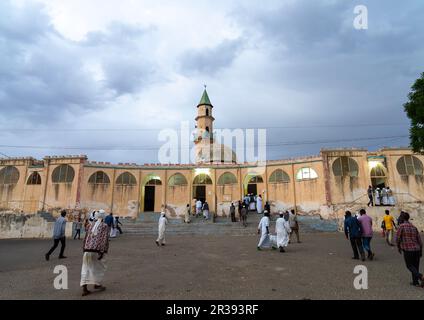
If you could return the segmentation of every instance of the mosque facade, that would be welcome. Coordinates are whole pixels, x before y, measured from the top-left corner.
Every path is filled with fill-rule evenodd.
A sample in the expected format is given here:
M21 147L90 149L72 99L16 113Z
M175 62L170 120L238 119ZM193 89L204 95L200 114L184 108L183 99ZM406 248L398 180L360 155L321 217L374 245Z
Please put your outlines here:
M272 212L295 208L300 214L321 216L325 218L340 214L340 210L357 205L365 205L368 201L367 191L369 184L375 188L390 186L397 204L418 204L424 201L423 155L415 154L408 148L384 148L371 153L365 149L325 149L315 156L293 159L267 161L261 170L254 164L237 162L236 154L229 147L213 142L213 106L205 89L197 108L196 126L198 134L194 139L197 160L192 164L149 164L141 165L126 163L115 164L89 161L86 156L48 156L41 160L31 158L0 158L0 212L34 214L41 211L56 213L62 208L86 211L102 209L120 216L136 218L144 212L159 212L165 208L169 217L177 218L183 215L187 204L193 205L196 198L209 203L210 211L217 216L228 216L230 204L242 199L246 193L261 194L264 200L270 203Z

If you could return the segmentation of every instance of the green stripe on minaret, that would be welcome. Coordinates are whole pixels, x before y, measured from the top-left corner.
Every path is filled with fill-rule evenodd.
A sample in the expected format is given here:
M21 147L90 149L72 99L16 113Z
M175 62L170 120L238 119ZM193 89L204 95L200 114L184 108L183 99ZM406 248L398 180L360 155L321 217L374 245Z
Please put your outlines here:
M212 105L208 96L206 89L205 89L201 98L200 102L199 102L198 106L203 105L208 105L212 106Z

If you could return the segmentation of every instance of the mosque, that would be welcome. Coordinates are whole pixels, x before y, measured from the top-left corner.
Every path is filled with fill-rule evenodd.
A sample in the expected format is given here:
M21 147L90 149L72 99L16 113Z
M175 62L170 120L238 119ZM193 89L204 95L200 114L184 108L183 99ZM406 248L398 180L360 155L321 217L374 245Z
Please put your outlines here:
M375 187L390 186L397 203L404 205L420 204L424 199L423 155L414 154L409 148L384 148L375 152L369 152L364 149L325 149L315 156L293 159L267 161L262 171L255 164L238 162L236 154L231 148L213 141L213 106L205 89L197 108L196 125L198 133L194 139L197 160L192 164L147 164L141 165L126 163L115 164L89 161L86 156L47 156L41 160L30 158L0 158L0 212L33 214L45 211L56 214L62 208L87 211L95 209L102 209L120 216L136 218L145 212L159 212L165 207L169 217L176 218L183 215L187 204L193 204L195 199L207 200L212 213L218 216L228 216L230 204L243 198L246 193L261 194L264 200L270 203L272 212L295 208L300 214L319 215L324 218L330 218L341 213L346 207L363 206L368 202L367 191L369 185Z

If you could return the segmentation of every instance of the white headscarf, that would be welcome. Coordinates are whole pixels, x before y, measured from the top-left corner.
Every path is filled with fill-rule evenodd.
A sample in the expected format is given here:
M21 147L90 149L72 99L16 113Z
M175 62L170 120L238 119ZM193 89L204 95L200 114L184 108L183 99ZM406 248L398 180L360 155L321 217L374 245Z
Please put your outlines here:
M98 230L100 226L101 225L104 218L105 211L104 210L100 210L96 212L95 217L95 221L96 221L92 230L92 232L96 237L98 233Z

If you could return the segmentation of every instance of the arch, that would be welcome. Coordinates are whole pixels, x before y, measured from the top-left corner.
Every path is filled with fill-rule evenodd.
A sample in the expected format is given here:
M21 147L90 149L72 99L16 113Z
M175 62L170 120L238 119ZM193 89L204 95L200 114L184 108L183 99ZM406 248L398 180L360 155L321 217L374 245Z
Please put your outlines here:
M258 175L253 175L255 176L251 176L248 180L248 184L261 183L263 183L263 179L262 176Z
M105 172L101 171L97 171L91 175L88 181L89 184L110 184L110 180L108 176Z
M309 167L305 167L300 169L299 169L296 175L296 180L300 181L305 180L311 180L319 178L315 170Z
M402 156L397 162L396 166L399 174L404 176L407 175L418 176L422 176L423 174L423 165L421 161L417 157L410 155L405 155L407 156Z
M378 163L380 164L375 165L371 170L370 174L371 178L377 178L386 177L386 170L384 166L385 165Z
M343 176L358 177L359 168L357 163L353 158L345 156L344 156L337 158L333 163L332 167L334 176Z
M0 170L0 185L13 185L18 183L19 179L20 176L19 171L16 167L12 166L7 166Z
M55 183L72 183L74 179L75 173L74 169L69 165L65 164L61 165L60 165L53 170L52 175L52 182Z
M208 174L202 173L195 177L193 181L193 185L203 185L212 184L212 180Z
M121 174L120 174L116 180L116 185L123 186L132 186L137 184L137 182L135 176L129 172L125 172Z
M222 185L235 184L237 183L237 179L235 175L234 174L229 172L225 172L219 177L217 185Z
M188 185L187 178L186 180L185 176L179 173L177 173L173 175L168 179L168 185L171 186L179 186Z
M284 171L281 169L276 169L271 175L269 179L269 183L288 183L290 182L290 178L288 174Z
M37 172L32 172L27 181L27 185L41 185L41 177L39 173Z
M162 185L162 184L161 180L156 178L151 178L153 179L148 180L146 184L146 186L158 186Z
M374 165L373 166L370 172L371 184L374 188L378 188L377 187L381 188L385 186L386 182L387 169L385 167L382 163L378 163Z

